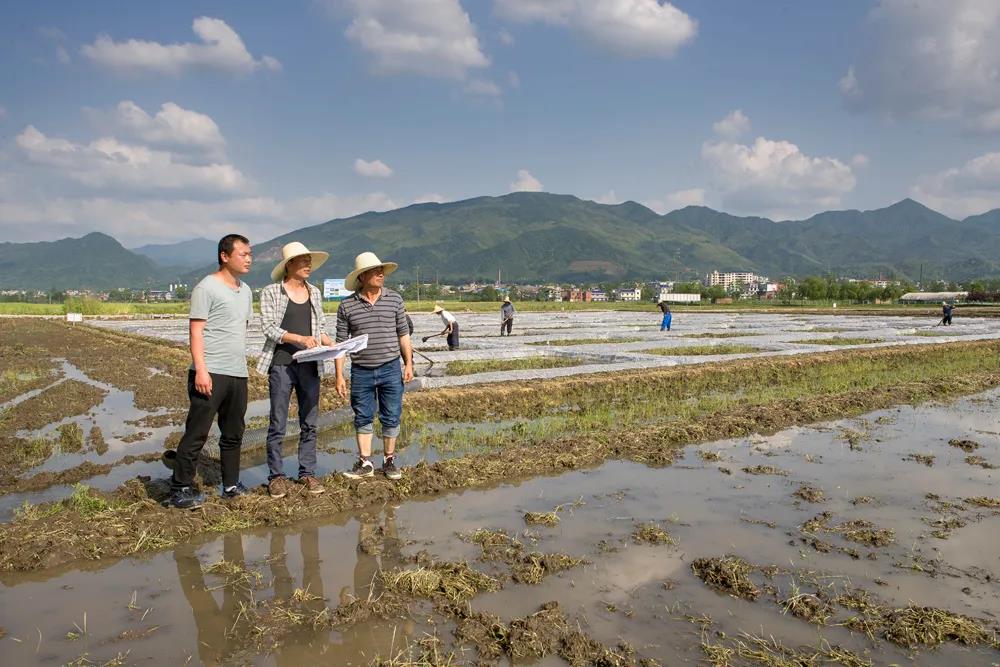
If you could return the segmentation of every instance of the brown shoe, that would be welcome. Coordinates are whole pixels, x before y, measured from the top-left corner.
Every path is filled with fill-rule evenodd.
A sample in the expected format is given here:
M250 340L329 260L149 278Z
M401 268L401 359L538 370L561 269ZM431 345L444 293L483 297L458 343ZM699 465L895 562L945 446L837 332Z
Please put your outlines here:
M283 477L274 477L268 484L268 492L271 498L278 499L285 497L287 494L287 480Z
M326 489L315 476L301 477L299 481L305 486L307 492L311 494L316 495L324 493Z

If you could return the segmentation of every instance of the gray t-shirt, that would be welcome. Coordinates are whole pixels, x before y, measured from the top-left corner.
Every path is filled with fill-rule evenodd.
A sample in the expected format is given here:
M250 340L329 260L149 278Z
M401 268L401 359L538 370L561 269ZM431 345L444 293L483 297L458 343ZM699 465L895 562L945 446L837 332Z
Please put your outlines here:
M200 281L192 291L189 320L206 320L204 332L205 358L207 370L211 373L240 377L248 377L246 354L246 340L247 324L253 315L251 291L247 284L241 281L239 289L235 290L213 275L209 275Z

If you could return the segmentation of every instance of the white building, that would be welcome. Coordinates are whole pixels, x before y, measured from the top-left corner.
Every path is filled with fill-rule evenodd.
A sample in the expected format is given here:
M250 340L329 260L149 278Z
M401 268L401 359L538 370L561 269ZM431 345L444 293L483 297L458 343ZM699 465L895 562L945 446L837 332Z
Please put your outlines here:
M760 276L751 272L724 272L714 271L706 275L705 284L710 287L721 286L728 291L740 285L763 283L769 282L767 276Z
M700 303L701 295L697 293L677 293L661 291L659 301L670 303Z
M642 296L641 286L636 286L631 288L620 288L613 291L615 300L627 302L637 302L641 300Z

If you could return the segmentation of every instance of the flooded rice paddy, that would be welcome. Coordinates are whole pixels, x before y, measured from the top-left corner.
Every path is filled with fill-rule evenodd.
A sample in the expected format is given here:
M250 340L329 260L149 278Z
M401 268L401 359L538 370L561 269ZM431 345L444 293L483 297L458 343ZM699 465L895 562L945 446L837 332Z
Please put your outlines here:
M947 405L905 406L817 426L687 447L674 465L662 468L612 461L597 468L385 506L282 528L234 532L138 559L104 560L52 571L5 575L1 591L4 664L62 664L85 654L97 665L122 655L124 664L303 664L367 665L426 637L437 637L441 652L473 664L491 651L485 639L470 640L468 617L439 600L418 598L386 618L339 626L315 618L321 610L386 594L382 573L415 568L417 563L467 562L502 586L464 599L460 606L508 624L554 601L573 627L623 660L598 664L636 664L645 657L667 664L704 664L708 656L733 651L733 664L835 664L831 662L764 663L745 657L783 649L826 655L849 650L858 664L993 665L1000 657L993 638L1000 609L998 530L1000 517L996 472L966 463L967 450L948 442L972 442L983 457L1000 463L1000 435L995 424L1000 392L992 391ZM857 610L859 597L893 610L930 607L975 620L985 634L967 645L946 632L902 639ZM509 536L531 552L566 555L580 563L529 584L472 538L481 528ZM733 556L747 563L754 596L709 586L694 573L694 562ZM260 615L269 604L297 596L304 601L293 613L311 619L286 626ZM556 511L553 525L527 524L524 514ZM844 525L887 531L876 541L843 529ZM669 539L644 541L636 537L649 525L667 533ZM935 456L932 467L906 459L912 452ZM817 607L811 617L788 601L797 599ZM542 664L566 664L551 655Z
M899 406L847 419L691 445L667 455L637 455L623 439L684 443L732 427L711 428L713 406L728 425L744 400L748 410L802 410L772 423L807 423L825 412L793 397L759 404L732 387L690 414L708 425L677 437L614 428L663 422L638 407L606 412L587 402L587 378L565 406L517 414L527 380L771 356L779 359L820 352L1000 338L1000 320L961 319L948 329L919 318L681 314L668 334L649 313L519 314L514 337L498 337L496 317L465 315L461 351L421 346L420 386L458 394L419 402L402 440L398 461L409 470L456 458L470 463L508 446L545 461L568 455L557 431L588 419L584 435L608 452L571 465L538 465L482 484L416 485L414 493L383 493L379 481L329 486L329 494L356 493L366 500L325 516L253 528L232 524L130 557L59 561L58 566L0 574L0 664L326 664L369 665L530 664L998 665L997 637L1000 494L996 482L1000 451L996 388L954 401ZM150 490L169 473L157 460L183 420L185 349L147 340L122 369L107 369L109 350L132 344L134 333L166 341L183 331L184 320L106 322L108 339L57 323L31 325L38 348L0 357L9 372L0 419L6 451L30 452L12 460L0 487L0 521L10 521L24 504L66 498L99 503L73 482L109 492L138 477ZM327 398L318 469L325 474L351 466L354 444L344 406ZM250 431L241 476L251 488L267 480L259 429ZM576 365L475 372L475 362L554 356ZM439 319L417 314L417 337L436 332ZM916 400L937 395L915 381L899 383ZM447 365L459 361L472 363L470 375L448 375ZM955 354L956 382L976 364ZM286 441L286 469L294 470L295 442ZM266 401L256 399L247 418L266 415ZM22 334L0 321L5 344ZM1000 386L987 369L976 387ZM705 354L708 345L728 346L729 355ZM155 391L130 380L139 370ZM465 384L487 384L464 398ZM682 392L673 407L687 406Z

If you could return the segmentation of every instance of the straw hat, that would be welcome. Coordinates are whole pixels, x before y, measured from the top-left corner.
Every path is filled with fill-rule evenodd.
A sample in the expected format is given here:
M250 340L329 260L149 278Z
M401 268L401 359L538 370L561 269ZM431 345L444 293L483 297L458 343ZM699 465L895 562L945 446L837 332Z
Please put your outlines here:
M433 314L437 314L442 312L444 310L441 306L436 304L433 309L432 312Z
M510 303L510 298L509 296L505 296L503 300L504 302L509 303Z
M274 268L271 273L271 277L273 281L279 281L283 279L285 274L285 268L288 262L297 257L305 255L311 255L312 259L312 269L316 271L329 257L329 253L322 251L310 251L305 245L300 242L292 242L283 246L282 251L282 259Z
M386 276L390 274L398 268L398 264L394 262L382 262L373 252L365 252L356 256L355 261L355 268L347 276L345 280L345 288L352 291L358 291L361 286L358 280L359 276L366 271L374 268L383 267Z

